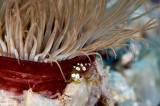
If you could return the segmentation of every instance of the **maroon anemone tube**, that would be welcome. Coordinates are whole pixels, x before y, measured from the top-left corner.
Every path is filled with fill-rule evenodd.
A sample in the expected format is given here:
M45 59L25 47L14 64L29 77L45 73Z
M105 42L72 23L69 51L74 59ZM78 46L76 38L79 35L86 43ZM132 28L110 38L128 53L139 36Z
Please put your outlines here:
M68 83L64 81L64 80L61 73L59 68L56 63L45 63L29 61L24 60L20 60L13 58L6 57L0 56L0 89L3 89L11 92L17 95L19 95L23 94L23 91L31 88L33 92L40 92L47 91L49 95L53 95L60 92L61 94ZM64 76L67 77L74 65L75 65L78 63L90 63L90 62L94 63L95 59L95 57L94 55L90 55L89 58L86 56L80 56L70 59L58 62L60 65L62 69ZM91 67L92 66L89 66L85 68L87 72ZM89 59L90 57L90 61Z

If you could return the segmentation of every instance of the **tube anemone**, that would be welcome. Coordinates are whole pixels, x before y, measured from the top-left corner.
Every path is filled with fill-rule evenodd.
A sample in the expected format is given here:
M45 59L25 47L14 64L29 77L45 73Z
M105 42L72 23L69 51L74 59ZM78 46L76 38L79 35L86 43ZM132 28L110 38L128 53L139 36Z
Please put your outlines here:
M128 18L136 9L140 7L144 0L118 0L112 5L108 8L106 8L106 4L110 2L107 0L1 0L0 3L0 72L0 80L1 78L0 86L1 88L9 91L13 90L17 93L23 93L23 90L27 90L31 87L34 92L51 91L53 96L56 92L63 91L67 83L66 80L68 74L77 63L91 63L92 66L86 66L88 72L95 64L95 57L96 51L110 48L114 51L114 47L122 46L126 46L125 41L132 40L138 40L143 41L143 39L135 37L132 35L140 31L143 31L155 28L157 21L153 21L154 18L152 19L144 25L141 26L137 29L128 29L124 28L127 22L135 20L140 17L147 13L147 12L142 15L129 19ZM114 27L119 24L123 24L120 28L116 29Z

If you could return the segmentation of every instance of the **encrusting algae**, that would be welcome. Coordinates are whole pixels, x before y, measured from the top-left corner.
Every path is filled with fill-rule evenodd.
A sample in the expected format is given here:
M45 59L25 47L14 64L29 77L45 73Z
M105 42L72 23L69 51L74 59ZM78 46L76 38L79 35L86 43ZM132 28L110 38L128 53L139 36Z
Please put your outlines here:
M136 17L128 19L129 16L138 8L142 5L145 0L118 0L111 6L106 8L106 5L111 1L107 0L0 0L0 65L0 79L2 80L0 83L0 87L8 91L12 91L22 95L23 90L27 90L31 88L35 92L50 91L45 95L53 95L58 92L62 92L68 83L74 81L79 84L81 81L80 79L86 75L86 80L90 83L92 76L89 71L96 67L96 59L95 55L100 55L95 51L106 49L111 49L115 55L114 47L119 47L130 46L124 43L129 40L139 41L147 44L147 41L142 38L133 36L137 32L153 29L158 27L157 23L159 22L154 17L149 21L145 24L136 29L129 29L125 28L126 24L139 18L148 13L149 11ZM115 27L120 24L122 24L120 28ZM91 80L96 83L95 79ZM155 9L149 10L151 11Z

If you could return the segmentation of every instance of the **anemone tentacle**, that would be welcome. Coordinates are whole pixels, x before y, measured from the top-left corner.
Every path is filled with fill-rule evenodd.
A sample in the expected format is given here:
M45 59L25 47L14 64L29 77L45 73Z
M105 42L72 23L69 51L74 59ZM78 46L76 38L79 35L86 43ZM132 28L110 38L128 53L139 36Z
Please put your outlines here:
M136 19L140 17L155 9L153 9L143 14L133 18L127 19L135 10L141 6L144 0L118 0L111 6L106 8L106 4L110 2L107 0L32 0L1 0L0 3L0 55L9 57L18 58L24 60L36 61L41 62L45 60L51 58L56 61L74 57L77 56L82 55L82 53L90 54L97 50L106 49L116 47L124 44L124 41L131 40L139 40L143 41L142 39L131 36L140 31L149 30L159 26L155 24L160 21L154 21L154 18L153 18L145 24L136 29L128 29L124 28L125 25L118 29L114 29L116 25L125 23ZM49 53L50 57L47 55Z

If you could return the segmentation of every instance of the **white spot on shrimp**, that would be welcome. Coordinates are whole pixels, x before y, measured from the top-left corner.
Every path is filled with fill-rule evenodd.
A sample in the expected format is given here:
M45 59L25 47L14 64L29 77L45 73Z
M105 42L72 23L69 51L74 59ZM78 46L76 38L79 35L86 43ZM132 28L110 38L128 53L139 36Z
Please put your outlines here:
M75 82L76 81L80 79L80 75L77 73L78 74L73 73L72 75L72 79L73 77Z
M75 74L73 72L72 77L75 77Z
M86 71L86 67L82 67L83 71Z
M77 73L75 78L78 79L80 79L80 75Z
M75 70L80 71L80 68L78 67L75 68L77 69Z

